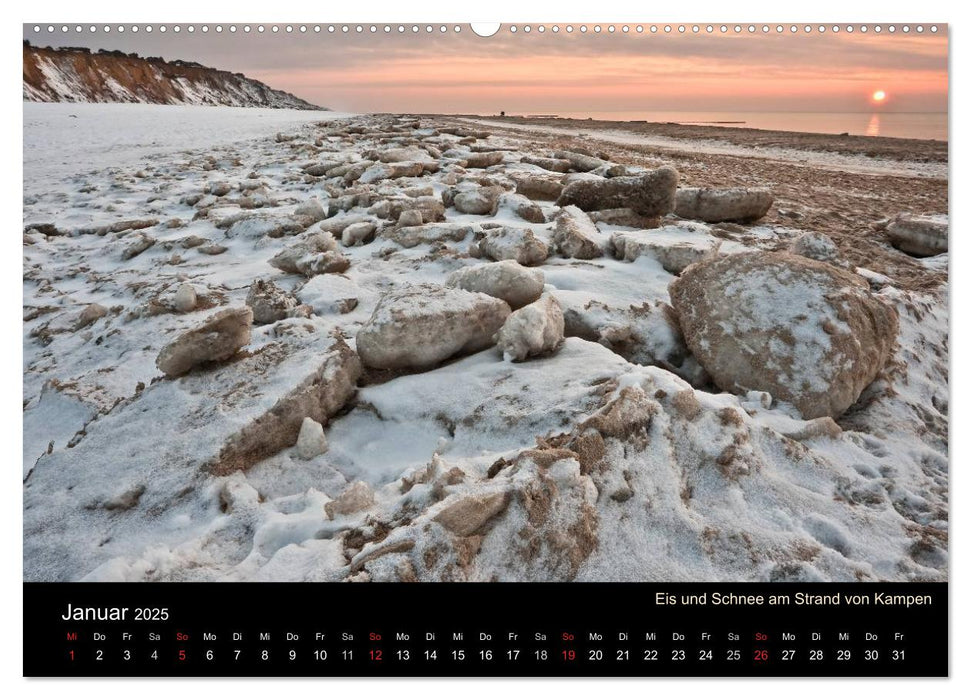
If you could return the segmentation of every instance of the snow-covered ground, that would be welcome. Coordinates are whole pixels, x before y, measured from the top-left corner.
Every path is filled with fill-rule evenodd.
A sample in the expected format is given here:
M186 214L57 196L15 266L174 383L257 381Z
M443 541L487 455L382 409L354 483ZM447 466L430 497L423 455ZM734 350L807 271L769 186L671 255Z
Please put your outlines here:
M82 173L146 162L175 152L216 147L265 136L274 132L303 124L341 118L349 115L335 112L281 109L133 104L45 103L24 101L24 168L25 196L44 191L63 179Z
M899 311L900 332L889 367L839 420L803 420L793 406L758 393L741 396L717 391L691 357L670 318L668 288L688 256L784 248L803 231L775 226L715 226L670 218L660 232L602 221L591 235L607 249L616 233L642 245L624 259L550 257L541 264L546 290L563 309L568 337L554 353L513 363L491 346L422 371L365 370L356 396L326 422L327 451L305 460L290 448L259 451L260 438L309 376L335 381L331 363L346 362L384 293L419 283L442 285L453 271L479 264L489 230L533 231L538 241L554 246L558 206L540 197L531 211L508 191L516 178L563 178L520 160L524 154L551 155L533 140L464 133L456 122L298 112L135 105L25 105L24 290L24 571L28 580L941 580L947 577L947 284L912 292L870 272L875 295ZM167 379L155 365L161 348L220 309L243 307L256 279L271 280L293 298L288 318L253 326L250 343L230 361ZM288 246L357 221L374 223L377 234L362 245L337 245L348 269L306 276L281 271L269 261ZM506 189L492 213L472 214L456 210L453 187L472 192L478 186ZM397 148L411 175L379 180L386 166L365 164ZM239 470L224 470L227 452L242 436L258 437ZM417 209L444 222L409 228L394 225L401 212ZM188 282L198 298L190 311L177 308L175 293ZM491 167L471 167L468 161L483 152L499 154ZM946 269L947 254L926 259L929 273ZM311 199L323 204L329 217L307 216Z

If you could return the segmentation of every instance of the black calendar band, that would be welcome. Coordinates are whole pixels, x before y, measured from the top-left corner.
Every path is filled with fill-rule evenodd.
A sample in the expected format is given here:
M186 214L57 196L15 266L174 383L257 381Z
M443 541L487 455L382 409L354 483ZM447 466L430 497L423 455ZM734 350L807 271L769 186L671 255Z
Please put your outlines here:
M768 583L339 583L199 583L131 584L24 583L24 675L29 676L298 676L331 677L539 676L724 677L944 676L948 674L947 583L772 584Z

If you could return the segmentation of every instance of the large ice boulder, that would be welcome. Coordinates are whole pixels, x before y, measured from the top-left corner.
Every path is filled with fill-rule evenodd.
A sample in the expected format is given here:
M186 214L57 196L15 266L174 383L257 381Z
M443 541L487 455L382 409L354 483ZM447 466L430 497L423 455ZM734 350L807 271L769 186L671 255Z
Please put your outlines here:
M512 311L505 301L485 294L427 284L420 284L389 292L379 301L371 317L357 334L357 350L364 364L376 369L427 369L453 356L476 352L492 345L494 335Z
M491 152L471 153L463 157L465 163L465 167L470 168L487 168L502 163L504 156L503 152L499 151L497 152Z
M423 162L397 162L393 163L385 163L373 165L364 170L358 179L363 184L373 183L388 179L395 179L405 177L416 177L421 175L424 169Z
M319 274L339 272L343 272L349 267L350 263L337 249L337 242L331 234L326 232L319 232L286 247L269 260L269 264L287 273L300 274L309 277Z
M606 164L607 161L591 155L571 151L561 150L555 153L555 158L566 160L572 168L579 172L587 172L593 170Z
M226 440L216 457L208 462L207 470L214 474L221 475L248 468L263 459L293 445L299 438L301 429L308 418L322 425L340 411L357 390L357 382L362 370L360 359L342 339L338 338L327 348L322 348L312 332L300 345L293 343L294 352L283 360L265 358L254 366L241 364L241 377L246 372L269 372L260 380L265 381L274 376L272 370L262 368L291 366L290 374L286 375L287 391L281 394L267 410L254 417ZM303 350L309 345L312 349L310 355L301 359L298 349ZM238 380L239 385L246 385L246 380Z
M315 198L310 198L296 207L294 211L294 216L307 219L311 223L315 223L324 219L327 217L327 212L319 200Z
M591 259L603 256L603 250L596 240L601 236L596 226L587 214L575 206L570 205L563 208L557 216L555 222L553 241L559 254L565 257L580 259Z
M837 417L846 410L884 367L894 347L898 329L897 311L872 294L864 279L834 266L786 253L753 252L707 259L687 268L668 288L688 347L721 389L742 395L752 390L769 392L773 397L793 404L806 419L826 416Z
M545 282L544 273L538 269L525 267L512 260L504 260L497 262L480 264L455 271L448 277L447 286L460 288L472 292L480 292L504 300L515 310L538 299L542 294Z
M451 203L459 213L476 215L494 215L497 211L499 196L503 193L500 187L480 187L474 189L462 190L452 194Z
M173 297L172 307L179 312L186 313L195 309L198 300L195 289L189 282L183 282L177 289Z
M626 262L632 262L643 256L657 260L665 270L674 275L679 275L688 266L718 252L723 253L739 252L746 248L741 244L714 236L706 225L683 222L679 225L671 225L648 231L618 231L613 233L610 240L610 246L615 257Z
M375 154L380 162L385 163L418 162L430 161L435 160L427 151L417 146L406 146L408 147L391 148L383 150Z
M495 261L508 260L514 260L520 264L528 266L539 265L549 257L549 246L528 228L524 229L508 226L498 228L486 230L481 239L477 241L474 250L474 254L483 255Z
M546 223L546 215L543 210L542 207L523 195L516 193L507 192L501 195L499 199L499 206L507 208L521 218L531 223L538 224Z
M758 220L764 216L773 203L773 196L768 190L757 188L743 188L685 187L677 190L674 212L678 217L712 223L730 221L745 222Z
M564 341L564 315L559 303L551 295L545 295L538 300L512 313L505 322L496 337L497 346L505 359L511 361L522 361L528 357L547 354L556 350Z
M294 296L278 286L270 280L257 279L250 285L245 304L252 309L254 323L260 325L273 323L288 317L300 303Z
M311 460L327 451L327 443L322 424L308 416L303 419L294 449L294 453L300 460Z
M564 186L560 176L555 176L543 174L513 172L508 175L516 185L516 193L525 196L531 200L554 201L561 196Z
M369 240L373 239L373 235L377 227L374 222L366 221L352 223L343 229L341 236L341 242L346 247L352 247L358 245L366 244Z
M385 229L380 235L385 238L394 242L405 248L412 248L421 244L446 245L450 242L460 242L467 238L473 231L472 227L463 223L451 222L444 222Z
M622 208L629 208L643 216L654 216L669 213L674 207L676 190L679 174L673 167L665 166L640 175L599 179L578 179L565 186L555 204L562 207L574 205L585 211Z
M521 158L521 163L531 164L548 171L560 173L568 173L572 167L572 163L569 159L561 158L555 158L540 156L526 155Z
M920 257L937 255L948 251L948 222L946 217L940 216L921 216L902 214L896 217L886 228L887 233L893 246L909 254Z
M449 498L435 516L433 520L449 531L460 537L468 537L484 527L493 518L504 511L509 502L509 491L494 491L481 494L475 492L458 494Z
M122 260L128 260L133 258L155 245L156 239L146 234L140 234L133 239L135 240L123 249L121 257Z
M92 303L85 306L77 316L74 325L74 330L80 330L91 325L108 314L109 310L101 304Z
M839 252L835 242L827 235L816 232L806 232L795 238L789 246L789 251L793 254L824 262L831 262L836 260Z
M158 355L156 365L167 377L177 377L185 374L198 365L226 360L235 355L238 350L250 342L253 317L253 313L249 306L224 310L216 313L199 326L184 333L165 346Z

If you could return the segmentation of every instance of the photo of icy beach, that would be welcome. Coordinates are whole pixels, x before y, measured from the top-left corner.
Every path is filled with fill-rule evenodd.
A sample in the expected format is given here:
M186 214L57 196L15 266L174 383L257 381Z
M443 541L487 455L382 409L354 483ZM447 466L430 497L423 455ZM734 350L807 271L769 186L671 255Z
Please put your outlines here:
M23 412L24 579L28 581L942 581L948 580L948 52L946 27L903 36L882 32L657 36L619 29L610 36L544 28L479 37L469 30L269 33L56 32L24 25Z

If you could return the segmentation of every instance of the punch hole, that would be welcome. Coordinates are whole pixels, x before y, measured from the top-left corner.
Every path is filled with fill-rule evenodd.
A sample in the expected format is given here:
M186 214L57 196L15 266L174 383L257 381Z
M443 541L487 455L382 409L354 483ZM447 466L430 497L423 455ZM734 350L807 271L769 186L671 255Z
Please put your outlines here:
M497 33L501 27L501 23L472 23L470 26L472 30L477 36L484 37L490 37Z

